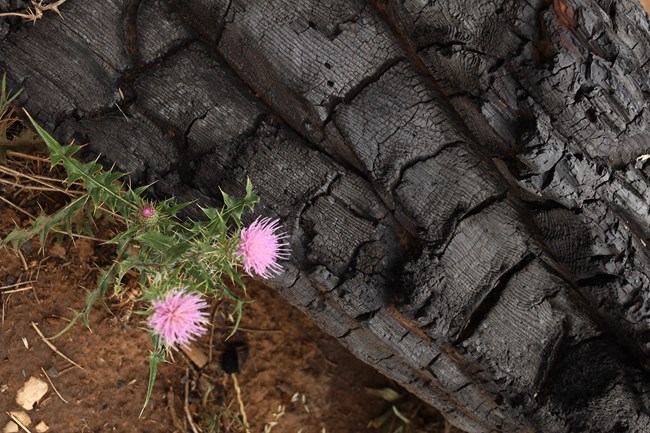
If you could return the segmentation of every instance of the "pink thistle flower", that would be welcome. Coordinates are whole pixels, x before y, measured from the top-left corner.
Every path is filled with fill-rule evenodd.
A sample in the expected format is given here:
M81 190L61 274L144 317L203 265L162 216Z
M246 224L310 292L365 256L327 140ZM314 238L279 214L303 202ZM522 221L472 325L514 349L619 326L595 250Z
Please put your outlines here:
M286 238L286 234L281 233L277 233L279 226L279 220L272 220L269 218L262 218L258 217L251 225L241 230L240 241L240 245L237 254L243 258L243 263L246 273L252 276L253 272L263 278L269 278L282 272L282 268L278 261L288 259L290 255L288 243L282 241Z
M142 217L142 218L147 219L153 217L155 213L155 209L151 206L150 205L146 205L141 208L141 209L140 213Z
M208 313L202 310L209 308L205 300L198 293L188 293L181 290L174 290L169 292L161 299L152 301L154 312L148 319L148 324L155 333L160 336L167 346L174 347L179 344L186 345L208 331L204 326L208 321Z

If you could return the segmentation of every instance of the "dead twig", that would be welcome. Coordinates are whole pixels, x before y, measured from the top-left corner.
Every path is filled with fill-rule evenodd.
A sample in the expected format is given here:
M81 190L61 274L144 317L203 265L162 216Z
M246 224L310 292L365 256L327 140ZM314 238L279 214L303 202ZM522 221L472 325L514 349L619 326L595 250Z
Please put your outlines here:
M33 172L30 166L18 162L14 160L10 162L19 168L15 170L6 164L0 164L0 172L4 177L0 177L0 182L17 190L35 193L52 192L57 192L72 198L84 197L83 184L80 180L66 186L67 179L40 175ZM0 200L34 220L35 216L18 205L1 196ZM49 162L41 158L18 152L7 152L8 155L24 159L30 159L39 162ZM99 206L98 210L107 214L119 222L125 221L123 216L103 206ZM65 233L58 230L54 229L57 233L70 235L72 233ZM88 237L89 239L103 241L99 239ZM81 234L75 237L83 237Z
M238 403L246 433L250 433L250 428L248 423L247 416L241 394L241 390L239 386L236 374L232 374L231 377L232 377L235 390Z
M174 403L175 397L172 389L170 389L167 394L167 402L168 410L171 415L173 424L177 430L181 432L186 430L185 426L181 422L177 416L176 411L174 407Z
M30 213L23 209L19 206L1 196L0 195L0 200L22 213L31 218L33 220L37 218Z
M0 293L4 294L8 294L21 292L31 290L35 289L34 288L33 286L28 286L26 287L9 290L5 290Z
M47 380L50 384L57 395L63 402L67 404L68 402L63 398L54 385L46 371L45 371L42 366L41 369Z
M254 333L280 333L284 332L283 330L279 329L262 329L246 328L240 326L236 328L239 331ZM215 323L214 326L218 328L231 330L235 328L234 326L227 326L219 325Z
M8 17L12 16L21 18L27 21L30 21L34 23L43 17L44 13L49 10L53 10L62 18L59 8L66 0L59 0L54 3L48 4L44 4L42 0L36 1L32 0L32 5L33 9L29 8L24 12L14 12L0 13L0 17L4 16Z
M44 157L41 157L37 155L28 154L26 153L9 150L6 153L7 156L11 156L18 157L22 159L30 159L36 161L45 163L50 164L50 160Z
M27 263L26 259L20 249L19 248L16 252L20 259L23 266L23 270L26 272L29 272L29 267Z
M27 173L15 170L10 167L6 165L0 165L0 172L7 174L9 176L16 178L25 178L29 180L42 185L54 187L52 186L52 182L59 184L64 184L67 182L66 179L47 176L31 173ZM77 181L71 184L74 185L81 185L81 183ZM21 155L28 155L20 153L20 157L26 159ZM61 189L61 192L65 192L66 190ZM19 163L12 159L12 162ZM24 163L21 165L26 166L26 164Z
M66 195L79 197L84 194L81 192L72 190L64 191L60 188L51 186L52 185L44 186L35 186L27 185L9 181L4 179L0 179L0 183L2 183L18 189L31 191L48 192L58 192L65 193Z
M9 292L4 290L15 288L17 288L24 285L30 284L35 282L34 280L30 280L28 281L18 282L13 284L4 286L0 286L0 291L5 291L2 293L11 293Z
M209 346L208 359L208 363L212 363L213 353L213 343L214 335L216 327L216 316L219 310L218 307L216 309L215 307L210 321L210 331Z
M189 402L188 398L189 394L189 370L186 370L186 376L187 380L185 384L184 407L185 414L188 421L193 432L194 433L199 433L196 427L193 422L191 413L189 407Z
M85 369L58 350L42 333L34 321L30 323L45 344L57 354L69 362L83 371L86 372L88 371Z

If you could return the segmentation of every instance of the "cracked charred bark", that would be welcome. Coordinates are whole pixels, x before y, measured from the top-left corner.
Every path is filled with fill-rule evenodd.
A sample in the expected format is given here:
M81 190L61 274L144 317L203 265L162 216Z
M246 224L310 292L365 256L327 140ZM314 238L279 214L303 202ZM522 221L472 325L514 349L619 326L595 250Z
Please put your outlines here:
M650 329L650 257L647 246L650 233L650 164L635 158L649 152L650 26L641 6L634 0L455 0L427 2L414 0L364 2L360 0L108 0L100 2L66 1L63 20L51 15L34 25L0 20L0 62L14 85L24 88L21 102L62 139L76 138L141 183L156 181L151 194L218 204L220 189L239 195L248 176L263 199L260 212L283 219L294 253L285 275L270 284L363 360L405 386L469 432L650 432Z

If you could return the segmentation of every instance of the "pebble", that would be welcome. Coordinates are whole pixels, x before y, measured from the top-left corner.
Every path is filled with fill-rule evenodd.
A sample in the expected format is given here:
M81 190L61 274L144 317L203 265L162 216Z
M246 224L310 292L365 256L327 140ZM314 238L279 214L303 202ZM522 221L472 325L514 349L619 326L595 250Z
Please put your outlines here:
M46 370L47 375L51 378L55 378L58 377L59 373L55 366L53 366Z
M16 401L20 406L27 410L32 410L35 406L47 392L49 387L47 383L38 378L31 376L19 391L17 392Z
M43 433L48 431L49 430L49 426L43 421L42 421L35 426L35 431L39 433Z
M26 254L31 255L31 252L32 254L34 248L33 241L30 239L26 241L21 248Z
M2 431L4 433L17 433L19 432L19 428L17 424L15 422L11 421L9 421L4 427Z
M31 424L31 420L29 416L24 412L20 411L20 412L13 411L9 413L16 419L24 426L27 427Z

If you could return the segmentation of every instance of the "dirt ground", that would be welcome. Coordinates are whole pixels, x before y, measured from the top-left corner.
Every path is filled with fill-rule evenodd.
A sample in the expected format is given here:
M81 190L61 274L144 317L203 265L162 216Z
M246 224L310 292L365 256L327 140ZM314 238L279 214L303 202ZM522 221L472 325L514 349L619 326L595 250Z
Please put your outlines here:
M0 248L0 301L2 306L0 329L0 432L9 420L8 411L22 410L14 400L18 391L32 375L48 383L48 391L33 410L26 411L30 418L32 432L37 423L44 421L52 432L247 432L242 423L244 412L252 433L394 432L395 428L380 430L370 425L372 421L392 408L383 398L369 395L367 388L395 387L385 378L359 361L271 290L259 285L252 285L248 292L253 302L247 306L240 330L226 342L232 324L227 304L214 304L211 334L198 342L191 357L176 351L173 363L161 365L150 404L139 418L147 387L149 338L143 328L143 318L133 313L135 292L128 292L119 298L108 298L110 313L98 305L91 316L90 330L79 323L51 342L60 354L46 344L37 331L48 337L60 331L83 305L85 296L94 286L98 267L111 262L111 250L100 242L86 239L48 242L42 252L38 240L26 244L19 254L7 248ZM445 423L436 413L400 391L408 403L406 416L419 425L417 432L443 432ZM16 222L25 225L25 219L13 208L0 203L0 236L4 237ZM38 204L33 200L20 205L35 213ZM103 228L100 235L110 236L109 228ZM16 199L4 189L3 196ZM76 366L62 356L67 356Z

